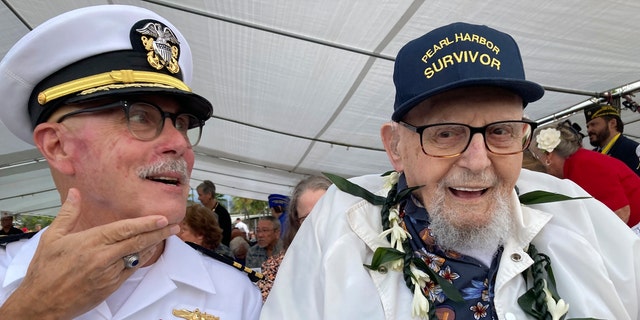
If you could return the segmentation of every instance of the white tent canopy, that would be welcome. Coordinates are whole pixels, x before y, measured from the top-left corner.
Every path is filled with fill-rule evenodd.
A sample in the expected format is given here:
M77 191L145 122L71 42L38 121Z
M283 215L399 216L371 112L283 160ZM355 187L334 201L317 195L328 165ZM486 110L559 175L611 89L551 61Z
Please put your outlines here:
M188 39L194 55L195 76L192 88L214 103L214 117L207 122L202 143L195 149L197 156L190 186L195 187L207 178L217 184L218 193L265 200L269 193L289 193L297 181L307 175L328 172L348 177L369 173L381 173L391 168L379 138L379 126L390 119L395 92L392 84L393 58L402 45L432 29L456 21L484 24L511 34L519 44L529 79L538 82L547 89L546 97L526 108L527 117L542 122L556 121L565 116L585 128L582 108L611 90L615 97L638 90L635 83L640 79L640 38L637 25L640 2L630 0L614 1L579 0L565 1L481 1L459 0L409 1L329 0L325 1L265 0L98 1L94 0L39 1L33 0L3 0L0 4L0 57L4 55L19 38L50 17L80 7L102 4L130 4L152 9L172 21ZM34 147L19 141L0 123L0 209L26 214L56 214L61 204L46 164ZM624 109L625 134L640 141L640 113ZM60 50L64 48L42 48L46 50ZM101 32L96 29L96 42Z

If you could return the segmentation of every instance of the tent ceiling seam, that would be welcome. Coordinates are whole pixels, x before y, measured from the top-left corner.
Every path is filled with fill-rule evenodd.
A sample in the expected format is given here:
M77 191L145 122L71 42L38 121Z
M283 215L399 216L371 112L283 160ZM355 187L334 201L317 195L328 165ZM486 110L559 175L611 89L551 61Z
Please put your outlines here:
M46 189L33 192L26 193L12 196L1 198L0 197L0 201L2 201L20 198L23 197L31 196L39 194L48 192L57 191L57 189L55 188L49 188L51 189Z
M367 150L374 151L385 152L385 150L381 148L377 148L351 144L314 138L309 137L286 132L268 128L228 118L217 116L212 116L212 118L234 123L241 125L274 133L282 135L305 140L333 145L342 146L348 148L354 148Z
M23 17L23 16L19 14L15 8L6 0L2 0L2 2L14 15L27 29L32 30L33 30L33 27L27 23L27 22Z
M206 173L217 174L229 177L237 178L239 179L251 181L264 183L266 184L277 185L285 187L292 187L292 185L288 184L278 183L268 180L262 180L250 178L245 177L216 171L198 168L194 168L193 170ZM193 179L196 180L200 180L198 179Z
M373 66L375 62L375 57L368 58L360 72L347 92L340 103L340 104L326 123L318 132L313 139L315 139L307 148L294 167L295 171L303 163L312 150L318 138L324 134L331 126L342 112L357 91L360 87ZM397 21L382 40L378 44L374 50L376 53L380 52L390 44L391 42L399 33L415 14L418 9L425 0L415 0L412 4Z
M145 2L167 7L194 14L212 19L221 21L261 31L313 43L346 51L369 56L386 60L395 61L395 57L387 56L382 54L331 42L315 38L264 26L214 14L193 8L170 3L165 1L149 0L142 0Z

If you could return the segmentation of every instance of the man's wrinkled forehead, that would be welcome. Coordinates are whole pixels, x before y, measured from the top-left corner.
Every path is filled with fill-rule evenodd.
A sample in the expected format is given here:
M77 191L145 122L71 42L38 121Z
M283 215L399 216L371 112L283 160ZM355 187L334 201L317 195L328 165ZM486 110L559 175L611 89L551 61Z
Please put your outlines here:
M264 219L258 221L258 225L262 226L265 227L263 226L272 227L274 225L271 221Z

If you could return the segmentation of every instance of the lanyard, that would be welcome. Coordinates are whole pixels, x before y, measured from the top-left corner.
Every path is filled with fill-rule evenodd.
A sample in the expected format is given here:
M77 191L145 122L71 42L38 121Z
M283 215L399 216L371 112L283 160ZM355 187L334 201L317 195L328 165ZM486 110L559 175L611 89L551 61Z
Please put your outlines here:
M620 136L622 134L618 133L601 151L601 153L607 155L610 150Z

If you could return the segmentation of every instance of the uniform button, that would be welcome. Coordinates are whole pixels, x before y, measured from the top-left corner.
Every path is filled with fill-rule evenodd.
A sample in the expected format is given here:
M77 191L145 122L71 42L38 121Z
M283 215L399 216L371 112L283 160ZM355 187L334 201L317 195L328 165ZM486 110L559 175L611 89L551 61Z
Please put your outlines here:
M383 266L381 266L378 268L378 272L384 274L386 274L388 270L387 267Z
M516 262L520 262L522 260L522 256L520 254L516 253L512 254L511 257L512 261Z
M516 320L516 318L514 314L512 313L506 313L505 316L505 320Z

